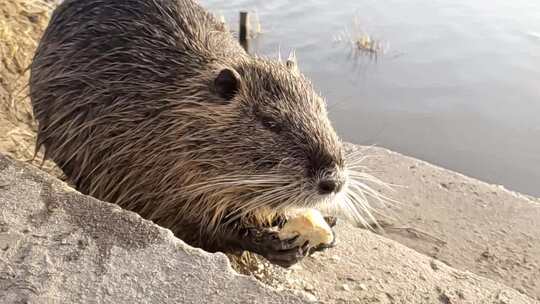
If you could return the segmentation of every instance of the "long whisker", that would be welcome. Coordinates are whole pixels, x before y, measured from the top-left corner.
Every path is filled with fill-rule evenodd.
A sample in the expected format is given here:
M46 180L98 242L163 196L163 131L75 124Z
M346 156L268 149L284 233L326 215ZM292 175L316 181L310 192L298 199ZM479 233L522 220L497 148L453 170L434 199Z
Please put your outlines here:
M376 156L372 155L366 155L367 149L358 149L346 155L346 161L347 166L346 173L349 178L345 194L341 200L340 205L349 216L358 224L371 229L373 224L380 228L378 221L374 215L377 214L384 216L380 209L374 207L373 202L377 202L381 207L394 206L401 203L375 189L378 188L393 193L395 185L384 182L367 172L371 171L364 164L367 159Z
M256 196L250 200L242 202L242 205L232 210L230 214L233 215L227 222L231 222L248 214L260 208L270 205L278 206L280 205L287 204L290 200L290 198L294 196L292 192L295 189L299 187L299 183L293 183L268 191L267 191L261 195Z

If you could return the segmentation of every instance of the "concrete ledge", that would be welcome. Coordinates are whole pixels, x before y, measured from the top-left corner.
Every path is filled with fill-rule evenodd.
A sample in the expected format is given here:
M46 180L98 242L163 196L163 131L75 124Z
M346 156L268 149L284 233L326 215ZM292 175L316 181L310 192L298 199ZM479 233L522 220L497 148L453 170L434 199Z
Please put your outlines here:
M388 183L395 184L394 191L380 190L386 194L400 201L401 205L390 206L381 212L392 217L385 236L458 269L465 270L498 281L540 301L540 203L538 199L507 190L502 186L489 184L437 166L381 148L370 148L350 145L351 149L364 149L363 155L372 155L366 159L365 165L372 170L372 174Z
M249 277L235 274L224 254L211 254L191 247L174 237L170 231L159 227L133 213L75 192L63 183L37 170L0 155L0 303L195 303L308 303L308 298L288 292L278 292Z
M502 284L465 271L457 270L395 242L361 229L342 224L337 227L340 243L338 247L308 258L304 263L290 270L286 270L266 265L267 271L281 291L265 286L252 278L235 274L224 255L207 253L189 246L174 237L170 231L159 227L133 213L76 192L63 183L36 169L0 155L0 303L32 302L37 303L306 303L317 298L323 303L536 303L533 299ZM312 295L291 291L286 288L306 291Z

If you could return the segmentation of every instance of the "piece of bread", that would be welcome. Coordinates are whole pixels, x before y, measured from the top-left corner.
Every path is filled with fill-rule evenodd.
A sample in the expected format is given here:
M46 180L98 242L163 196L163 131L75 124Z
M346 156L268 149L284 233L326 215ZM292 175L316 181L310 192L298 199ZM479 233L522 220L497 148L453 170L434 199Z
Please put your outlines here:
M288 239L293 237L299 235L297 242L298 244L302 244L308 240L311 247L316 247L322 244L327 245L331 244L334 240L332 229L327 223L322 215L318 210L312 209L307 209L287 221L282 229L280 230L279 235L280 239Z

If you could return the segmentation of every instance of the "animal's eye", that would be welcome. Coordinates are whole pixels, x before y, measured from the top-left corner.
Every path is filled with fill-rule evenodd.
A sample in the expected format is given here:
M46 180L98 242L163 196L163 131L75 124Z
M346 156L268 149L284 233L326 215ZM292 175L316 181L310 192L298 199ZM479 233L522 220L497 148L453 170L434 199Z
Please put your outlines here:
M261 120L262 125L269 130L276 133L280 133L282 130L281 126L276 121L269 117L264 116L260 118Z

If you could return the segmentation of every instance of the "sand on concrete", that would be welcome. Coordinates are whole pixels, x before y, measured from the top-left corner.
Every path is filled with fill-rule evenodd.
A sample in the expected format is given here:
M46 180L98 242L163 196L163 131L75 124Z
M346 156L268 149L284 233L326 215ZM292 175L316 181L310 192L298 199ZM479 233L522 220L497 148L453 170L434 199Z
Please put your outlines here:
M385 236L427 255L438 259L455 268L467 270L503 283L540 300L540 202L534 198L510 191L501 186L488 184L416 159L381 148L355 147L364 150L364 154L373 156L366 159L365 166L373 169L372 175L394 185L394 191L380 190L385 194L399 200L401 204L389 205L382 213L394 218L380 218L388 225L385 229Z

